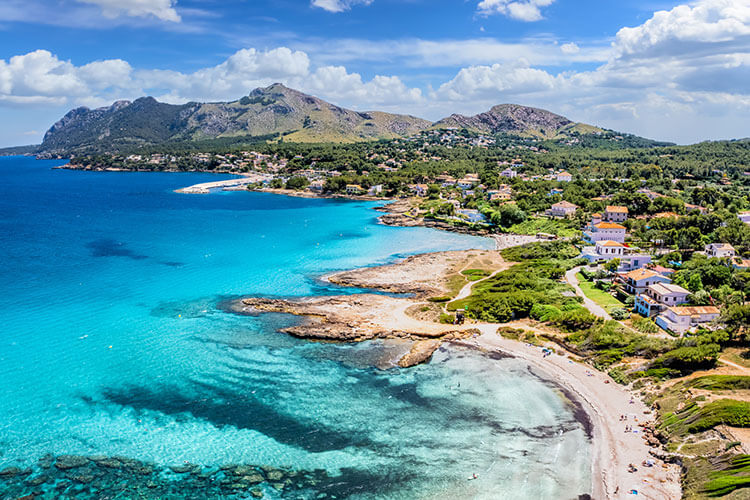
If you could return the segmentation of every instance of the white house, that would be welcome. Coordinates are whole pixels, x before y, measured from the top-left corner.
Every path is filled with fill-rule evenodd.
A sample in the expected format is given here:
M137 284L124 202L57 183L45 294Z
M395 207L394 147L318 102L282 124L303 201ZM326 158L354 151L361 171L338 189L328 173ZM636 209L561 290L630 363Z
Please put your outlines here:
M374 185L369 188L368 191L368 195L373 196L379 195L383 192L383 188L382 184L377 184L379 185Z
M552 205L551 208L546 211L546 215L554 217L558 217L565 218L573 216L578 208L578 206L574 204L567 201L563 200Z
M506 178L514 178L517 176L517 172L511 168L507 168L500 173L500 176Z
M599 241L614 241L620 243L624 243L626 235L626 228L619 224L608 222L601 222L591 226L589 230L583 232L583 238L590 243L594 244Z
M750 224L750 212L742 212L738 214L738 218L743 222L747 224Z
M566 171L564 171L557 174L556 179L559 182L568 182L572 181L572 175Z
M457 182L456 184L461 190L466 190L470 189L479 183L479 179L467 176Z
M705 252L707 256L712 257L718 258L733 257L735 256L735 250L730 244L726 243L713 243L705 246Z
M360 185L348 184L346 186L346 194L351 195L356 195L360 194L364 191L362 187Z
M625 284L627 292L633 294L642 294L648 286L658 283L671 283L670 279L651 270L642 268L631 271L621 276Z
M318 180L314 180L309 184L308 189L311 191L319 193L323 191L325 185L324 181Z
M604 220L609 222L620 223L625 221L628 217L628 208L624 206L607 206L604 213Z
M709 323L719 318L720 312L716 306L680 306L678 307L669 307L661 314L656 319L656 324L662 328L679 334L683 334L691 329L703 324Z
M609 240L596 241L595 247L584 247L582 251L581 257L586 259L590 262L594 262L602 260L609 261L616 258L620 260L619 272L626 272L644 267L651 262L651 256L647 254L632 252L624 244Z
M417 184L409 186L410 190L417 196L423 197L426 196L429 188L426 184Z
M636 296L634 305L637 312L642 316L649 317L659 312L667 307L674 306L686 303L690 292L680 286L670 283L655 283L647 287L644 293Z

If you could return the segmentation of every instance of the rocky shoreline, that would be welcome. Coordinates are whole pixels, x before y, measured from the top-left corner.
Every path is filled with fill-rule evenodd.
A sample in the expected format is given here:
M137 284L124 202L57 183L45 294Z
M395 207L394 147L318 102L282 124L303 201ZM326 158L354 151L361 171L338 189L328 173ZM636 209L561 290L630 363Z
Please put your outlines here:
M296 493L302 497L312 494L316 498L337 498L322 490L335 489L340 479L331 477L323 470L306 471L265 465L233 464L206 466L186 462L169 466L162 466L121 456L46 455L31 467L10 466L0 470L0 497L27 500L65 498L123 498L168 499L241 498L262 498L273 491L286 494Z

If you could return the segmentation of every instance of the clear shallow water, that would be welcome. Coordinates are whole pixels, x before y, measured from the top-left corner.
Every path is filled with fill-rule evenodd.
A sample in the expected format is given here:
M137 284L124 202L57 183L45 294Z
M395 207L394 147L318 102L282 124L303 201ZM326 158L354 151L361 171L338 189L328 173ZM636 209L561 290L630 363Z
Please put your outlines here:
M329 271L386 262L398 255L437 250L492 247L488 240L418 228L394 228L377 225L373 203L292 198L254 193L219 192L208 195L179 195L173 189L220 178L204 174L104 173L51 170L55 162L0 157L0 249L4 258L0 278L0 380L0 467L33 464L44 454L120 455L161 464L264 464L305 470L322 469L339 478L338 497L387 498L574 498L590 489L588 443L582 428L557 390L529 373L525 364L513 359L496 360L458 347L442 348L430 364L407 370L379 371L369 361L383 354L380 344L338 345L307 343L275 332L293 319L282 315L247 317L224 313L218 305L229 296L256 294L287 296L342 292L322 285L314 278ZM466 481L475 472L479 480Z

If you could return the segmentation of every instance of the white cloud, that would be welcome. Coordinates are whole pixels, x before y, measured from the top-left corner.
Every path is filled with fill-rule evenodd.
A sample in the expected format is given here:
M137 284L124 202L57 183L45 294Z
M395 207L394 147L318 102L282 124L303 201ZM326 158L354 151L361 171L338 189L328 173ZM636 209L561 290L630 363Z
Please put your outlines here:
M71 107L75 105L99 106L120 99L150 94L168 102L232 100L276 81L347 107L362 110L382 109L438 119L455 112L474 114L506 101L546 108L574 119L651 137L686 142L700 139L748 136L747 117L750 112L750 1L705 0L658 13L638 27L620 29L609 48L571 43L557 45L549 41L506 44L493 39L479 40L334 41L312 57L309 50L294 50L284 47L267 50L241 49L219 64L190 72L139 69L122 60L94 61L79 67L42 50L0 61L0 105L36 109L34 105ZM414 88L395 75L379 75L366 79L342 65L342 61L395 61L401 66L432 67L456 67L451 78L439 77L434 87ZM598 68L583 71L571 69L574 62L598 62Z
M565 54L576 54L580 52L580 47L576 44L572 42L568 43L566 43L560 46L561 51Z
M311 5L315 7L321 8L329 12L336 13L342 12L350 9L356 5L367 5L371 4L373 0L311 0Z
M540 8L551 5L556 0L482 0L478 5L478 10L482 15L501 14L519 20L529 22L541 20L543 16Z
M669 11L659 11L654 13L653 17L641 25L633 28L626 27L619 30L613 45L619 56L683 56L699 47L715 46L723 53L738 47L747 50L750 39L750 0L704 0L690 5L680 5Z
M304 52L281 47L261 52L253 48L239 50L220 64L188 73L166 70L141 70L132 68L128 62L119 59L96 61L80 66L59 59L49 51L39 50L23 55L13 57L8 61L0 60L0 103L7 105L75 105L102 106L119 99L131 99L144 95L154 95L165 102L180 103L191 101L215 101L236 99L255 88L279 82L333 101L340 104L362 109L372 106L390 107L405 103L416 103L423 99L421 91L407 86L396 76L376 76L365 82L358 73L350 73L342 66L322 66L312 69L308 55Z
M522 62L513 65L495 64L491 66L476 66L460 69L456 77L440 86L435 95L436 99L452 101L460 101L468 99L492 100L504 94L516 96L551 90L556 86L556 78L543 70L533 68Z
M176 0L77 0L82 3L91 4L101 7L103 13L106 17L115 18L122 15L140 17L153 16L164 21L176 22L180 22L181 18L175 9Z

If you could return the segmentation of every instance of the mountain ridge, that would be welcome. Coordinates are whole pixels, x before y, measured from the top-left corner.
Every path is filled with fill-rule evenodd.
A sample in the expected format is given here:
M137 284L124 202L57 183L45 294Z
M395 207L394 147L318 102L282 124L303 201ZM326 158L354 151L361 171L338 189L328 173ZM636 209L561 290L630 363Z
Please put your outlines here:
M605 129L573 121L547 110L514 104L500 104L485 112L470 116L455 114L434 122L409 115L388 113L380 111L359 112L342 107L277 83L264 88L257 88L238 100L226 102L191 102L179 105L162 103L151 97L141 97L132 101L115 101L112 105L94 109L79 107L68 112L47 131L39 148L39 153L63 155L111 150L122 150L173 142L188 142L226 138L280 138L293 142L352 142L403 137L427 130L459 128L485 134L505 134L542 139L558 139L583 134L601 134Z

